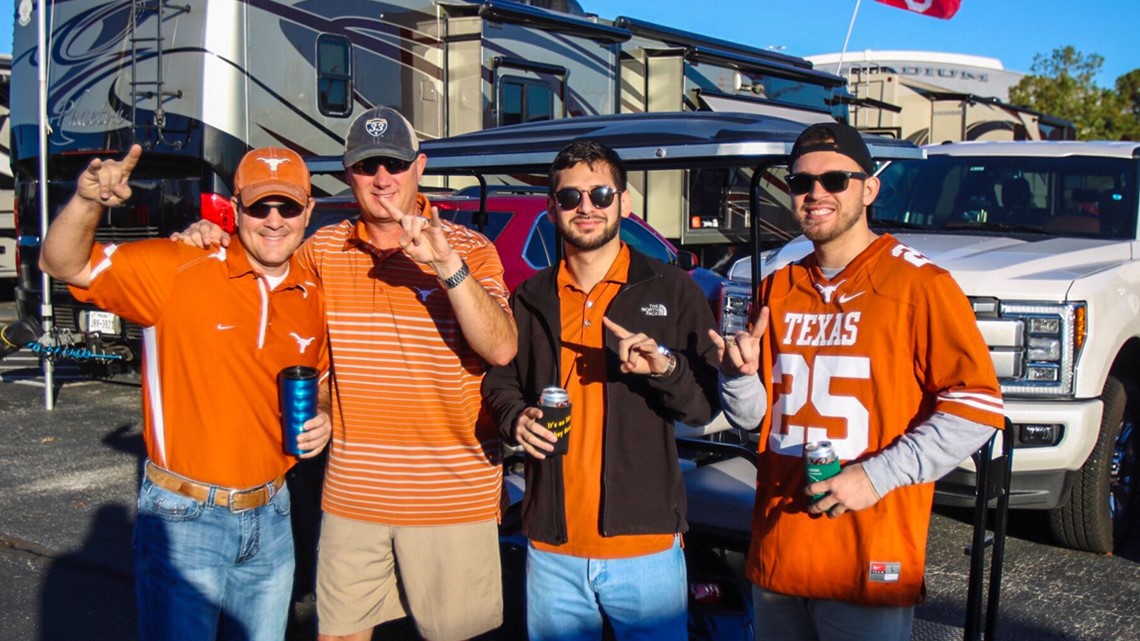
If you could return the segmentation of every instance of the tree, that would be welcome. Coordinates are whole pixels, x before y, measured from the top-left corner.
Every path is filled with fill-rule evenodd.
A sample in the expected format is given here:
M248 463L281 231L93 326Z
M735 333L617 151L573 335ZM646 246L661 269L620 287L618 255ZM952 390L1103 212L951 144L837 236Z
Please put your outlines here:
M1130 100L1124 93L1098 87L1093 80L1103 64L1103 57L1096 54L1084 55L1071 46L1054 49L1050 56L1038 54L1031 69L1031 73L1010 89L1010 101L1037 111L1073 121L1079 139L1102 139L1113 140L1140 135L1140 117L1132 108L1138 104ZM1119 78L1116 85L1122 88L1122 82L1129 87L1140 89L1140 69Z
M1133 115L1140 120L1140 69L1135 69L1117 78L1116 83L1115 82L1117 91L1128 104Z

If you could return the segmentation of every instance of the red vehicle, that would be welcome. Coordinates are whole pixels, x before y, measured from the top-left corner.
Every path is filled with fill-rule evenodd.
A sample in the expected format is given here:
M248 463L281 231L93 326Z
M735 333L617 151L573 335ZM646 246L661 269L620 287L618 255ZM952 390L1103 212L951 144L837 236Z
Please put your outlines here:
M545 190L525 187L492 187L482 212L477 188L440 194L430 194L432 203L438 207L442 218L479 231L495 244L504 267L506 285L512 291L524 280L554 263L561 251L553 225L546 214L547 200ZM700 273L708 270L695 270L695 257L687 252L678 252L675 247L638 217L632 214L623 220L620 233L622 241L648 256ZM320 227L357 215L358 207L351 196L320 199L308 229L309 234Z

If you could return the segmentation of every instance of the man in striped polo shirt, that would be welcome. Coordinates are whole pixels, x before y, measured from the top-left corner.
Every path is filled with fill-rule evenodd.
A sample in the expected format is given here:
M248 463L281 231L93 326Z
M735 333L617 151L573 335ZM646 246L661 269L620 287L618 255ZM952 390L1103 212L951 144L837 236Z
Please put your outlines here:
M345 176L360 207L360 217L319 229L300 249L298 259L319 274L326 298L333 371L331 376L333 432L322 500L323 515L317 573L317 605L320 639L370 639L373 626L405 615L404 602L421 636L432 641L464 640L502 624L502 597L497 531L501 492L500 442L494 426L482 410L480 387L487 366L507 364L517 352L517 333L497 251L484 235L441 219L417 186L427 162L410 123L396 110L379 106L363 113L350 125L344 157ZM189 242L227 241L209 222L188 229Z
M323 495L323 518L317 576L317 599L320 639L369 639L374 625L403 615L402 595L420 635L431 641L466 639L502 624L502 609L497 527L502 482L497 432L481 411L480 385L488 365L507 364L516 352L517 335L498 254L486 236L443 220L417 186L427 162L410 123L396 110L379 106L361 114L350 126L343 160L347 179L361 209L359 219L321 228L302 248L301 257L319 273L326 293L330 336L335 367L332 378L334 431Z

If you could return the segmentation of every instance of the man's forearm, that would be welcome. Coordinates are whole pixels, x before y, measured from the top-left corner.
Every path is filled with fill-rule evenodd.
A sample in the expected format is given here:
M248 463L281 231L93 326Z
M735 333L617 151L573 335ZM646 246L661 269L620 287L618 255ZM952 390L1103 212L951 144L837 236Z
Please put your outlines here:
M95 231L105 210L102 205L75 195L71 199L50 225L45 235L39 261L40 268L54 278L79 287L87 287L90 283L90 271L89 262L91 250L95 240Z
M508 364L514 357L517 352L518 338L516 325L512 317L497 303L472 274L456 287L447 291L460 329L467 343L490 365L499 366Z
M863 462L863 468L879 496L884 496L896 487L934 481L942 477L967 458L994 434L994 428L940 412L909 431L883 451Z
M766 413L767 401L766 391L757 375L727 376L722 373L719 376L722 409L728 422L736 428L753 431L758 428Z

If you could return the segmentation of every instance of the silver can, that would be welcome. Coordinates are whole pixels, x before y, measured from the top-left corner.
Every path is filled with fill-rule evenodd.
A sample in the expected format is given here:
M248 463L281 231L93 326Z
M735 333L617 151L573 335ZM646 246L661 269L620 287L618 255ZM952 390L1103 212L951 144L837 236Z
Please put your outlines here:
M805 445L803 449L806 475L808 484L829 479L840 472L840 463L830 441L815 441ZM823 494L812 495L812 502L817 501L826 495Z

